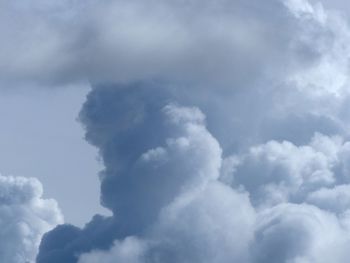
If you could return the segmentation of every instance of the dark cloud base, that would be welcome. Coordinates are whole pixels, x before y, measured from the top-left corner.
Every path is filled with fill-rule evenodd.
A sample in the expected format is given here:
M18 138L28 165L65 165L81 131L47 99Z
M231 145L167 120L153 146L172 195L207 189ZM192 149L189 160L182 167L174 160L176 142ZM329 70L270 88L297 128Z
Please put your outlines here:
M106 250L110 248L114 240L120 236L121 236L120 229L113 218L107 218L97 215L83 229L70 225L62 225L58 226L53 230L45 235L42 240L40 247L40 253L37 258L37 262L50 262L54 263L63 262L72 263L78 261L78 255L82 253L90 251L93 249L102 249Z

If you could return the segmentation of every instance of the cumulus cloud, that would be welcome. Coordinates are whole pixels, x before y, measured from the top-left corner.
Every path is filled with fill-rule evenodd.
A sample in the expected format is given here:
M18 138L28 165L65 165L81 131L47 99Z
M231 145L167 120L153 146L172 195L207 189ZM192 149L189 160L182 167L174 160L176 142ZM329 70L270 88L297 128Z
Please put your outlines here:
M161 211L151 209L156 217L151 220L143 219L137 223L139 236L133 231L117 240L108 252L96 249L91 252L81 254L78 263L111 262L115 261L124 262L233 262L328 262L333 259L337 262L346 262L349 230L347 213L348 205L346 198L341 204L335 204L337 195L346 192L346 186L333 186L345 182L343 172L337 168L342 166L348 143L343 141L338 137L332 137L316 134L308 145L296 146L289 142L268 142L263 145L253 146L245 154L223 158L219 145L203 126L203 116L196 110L171 105L165 107L163 111L173 124L184 126L181 132L187 134L176 139L166 139L166 145L152 149L141 155L142 162L146 161L153 173L147 173L148 169L144 167L138 174L149 178L153 176L166 176L168 181L174 182L169 177L185 175L186 181L196 177L195 184L188 188L182 180L182 188L172 188L177 190L172 199L162 198ZM136 182L142 184L141 188L127 187L133 193L128 196L129 200L119 195L114 201L135 202L142 208L131 203L125 209L133 211L135 205L139 210L138 218L144 218L142 213L150 213L149 207L159 204L153 200L151 204L137 198L143 191L147 191L144 181L140 179ZM133 221L131 213L118 208L115 213L121 212L120 217L126 216L125 220ZM187 133L190 126L204 135L204 137L196 132L193 138ZM152 198L154 193L147 193L142 199ZM181 148L172 155L174 142L178 142L175 149ZM167 186L159 179L154 184ZM211 157L207 159L198 159L202 155ZM198 139L201 145L191 145ZM189 148L196 151L182 151ZM204 174L205 184L201 183ZM172 166L173 161L179 166ZM163 173L163 166L168 173ZM159 188L151 188L157 192ZM179 160L177 155L184 157ZM209 138L214 141L208 143ZM110 194L104 190L103 194ZM323 200L328 197L328 202Z
M251 262L291 262L295 263L310 262L320 262L320 263L332 261L337 262L346 262L348 253L346 250L349 244L348 232L348 228L344 227L342 221L332 214L326 212L314 207L303 204L299 205L291 204L282 204L269 209L264 210L258 217L258 223L256 227L256 237L253 249L254 260Z
M319 207L325 210L330 211L337 213L342 213L348 210L349 206L349 192L350 184L345 184L343 185L338 185L333 188L322 188L310 193L307 197L306 201L309 203Z
M82 255L79 261L81 263L110 262L116 261L123 262L129 262L128 260L136 260L131 262L229 262L233 260L245 262L249 259L249 246L253 236L254 211L250 205L247 195L235 192L227 186L217 182L208 184L205 188L195 193L187 193L180 196L170 205L162 211L160 218L144 238L127 237L124 241L115 243L112 249L108 252L97 251ZM217 252L220 246L220 253Z
M326 262L347 263L349 239L349 156L348 72L350 31L346 22L336 13L324 9L321 4L311 4L305 0L231 1L152 1L119 1L63 2L62 7L50 4L43 7L46 13L57 10L57 16L49 19L44 16L36 25L50 26L50 32L58 33L58 28L67 29L63 43L60 36L55 46L70 59L55 64L55 69L48 68L44 75L54 82L69 79L89 79L94 85L80 113L80 119L86 130L86 140L98 148L104 167L100 174L101 186L101 203L114 213L111 217L96 216L82 229L68 225L59 226L44 236L37 259L37 263L151 262L277 262L293 263ZM19 8L25 13L34 8L39 14L41 9L7 3L6 7ZM19 73L41 81L35 70L29 72L19 69ZM61 53L48 49L48 57ZM80 19L74 20L83 11L86 15Z
M339 138L330 138L317 134L309 145L298 147L289 142L281 142L271 141L266 144L252 147L245 156L241 156L239 164L234 164L235 171L232 175L233 184L243 185L251 194L251 198L257 202L265 202L269 200L273 202L292 199L299 200L308 192L319 188L333 185L337 179L333 169L339 161L338 157L343 147ZM321 147L326 144L328 147Z
M5 176L0 176L0 236L2 241L0 247L0 259L2 262L15 263L34 262L42 236L46 232L52 229L58 224L63 222L63 218L55 201L51 199L42 199L42 187L39 181L33 178Z
M218 143L206 129L203 122L204 118L203 114L195 108L185 108L173 105L164 106L162 111L170 125L175 125L171 132L175 131L176 137L167 138L163 147L146 151L136 163L141 161L142 169L138 170L136 174L126 174L126 178L120 180L119 185L127 185L125 194L121 189L113 193L115 198L113 204L117 204L122 201L123 206L116 208L116 216L124 226L132 222L137 224L138 232L145 233L144 239L137 239L131 236L120 242L115 243L109 255L98 252L83 255L79 262L99 262L102 258L106 262L117 260L124 262L164 261L171 262L230 262L234 259L244 262L249 258L249 243L253 236L254 210L250 204L247 194L234 191L229 187L218 181L221 163L221 149ZM222 246L224 253L218 254L217 247ZM126 180L133 180L132 184ZM105 191L106 196L111 194ZM242 240L237 244L237 239Z

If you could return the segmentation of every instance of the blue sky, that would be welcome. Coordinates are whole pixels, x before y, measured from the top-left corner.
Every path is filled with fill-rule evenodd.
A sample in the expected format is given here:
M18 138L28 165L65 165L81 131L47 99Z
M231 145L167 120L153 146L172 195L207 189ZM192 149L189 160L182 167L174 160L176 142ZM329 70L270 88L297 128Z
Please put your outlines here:
M60 204L61 209L65 211L65 221L76 224L81 226L87 222L92 215L98 212L103 212L99 203L99 186L97 174L101 166L98 160L97 151L85 142L83 129L77 120L78 113L88 91L88 87L82 86L76 86L71 88L53 89L48 90L43 88L37 89L5 90L1 91L0 104L0 114L3 121L0 138L1 152L0 165L2 175L13 175L31 177L37 177L45 186L44 197L54 197ZM84 186L77 194L76 187L83 180ZM79 212L76 211L79 206Z

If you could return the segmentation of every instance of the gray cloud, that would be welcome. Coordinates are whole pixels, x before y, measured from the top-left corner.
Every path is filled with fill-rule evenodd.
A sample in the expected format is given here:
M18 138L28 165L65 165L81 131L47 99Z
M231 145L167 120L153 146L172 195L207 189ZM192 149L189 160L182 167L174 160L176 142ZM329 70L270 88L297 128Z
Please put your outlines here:
M158 79L181 83L207 85L233 85L237 88L254 84L259 74L268 73L269 77L274 78L287 71L293 72L303 70L320 61L322 53L327 52L332 60L336 49L345 49L336 43L340 34L348 34L341 23L335 25L333 16L322 16L322 10L315 10L307 4L290 1L269 0L263 4L257 1L233 1L221 0L214 3L210 1L163 1L155 0L147 4L142 1L97 1L39 1L30 4L16 1L1 1L1 30L3 37L1 56L1 80L6 83L11 82L55 84L71 83L72 81L115 82L142 81L146 79ZM290 3L292 14L285 8L285 2ZM333 69L338 75L343 72ZM342 35L340 41L347 36ZM336 58L344 60L340 55ZM279 67L283 62L284 68Z
M106 262L114 260L133 260L137 262L149 261L186 262L229 262L233 259L245 261L249 258L249 241L253 238L254 211L246 194L237 192L218 181L222 159L220 146L204 126L204 115L196 109L170 105L165 107L162 111L166 118L165 122L175 126L169 129L170 133L174 133L173 137L166 138L161 146L145 151L135 163L137 173L119 174L119 180L113 185L119 189L111 193L104 189L103 194L108 196L113 194L113 204L123 204L115 209L116 216L124 227L132 223L137 225L138 231L134 232L135 227L131 228L131 234L145 233L147 239L127 238L122 242L117 242L109 255L102 255L98 252L82 256L79 262L97 262L102 259ZM223 246L224 254L218 255L217 250L218 246ZM136 253L126 254L129 250L126 246ZM117 175L110 174L103 180ZM124 191L118 186L125 186ZM242 240L237 244L237 239ZM156 185L162 186L157 189Z
M98 148L105 168L100 174L101 186L101 203L114 213L108 218L97 216L82 229L67 225L60 226L44 236L36 262L92 263L97 262L283 262L288 263L325 262L346 262L349 230L347 190L348 186L348 114L346 109L348 94L349 29L345 21L335 13L324 10L321 5L312 5L303 0L276 1L270 0L263 3L255 1L154 1L147 3L136 1L90 1L80 5L76 2L72 11L76 16L82 9L87 14L65 33L69 43L57 43L64 54L72 54L67 62L54 64L63 71L52 70L43 74L56 81L64 81L73 75L75 80L86 78L95 84L80 114L80 118L86 130L86 140ZM59 23L65 29L72 20L72 14L58 11ZM49 32L57 32L56 25Z

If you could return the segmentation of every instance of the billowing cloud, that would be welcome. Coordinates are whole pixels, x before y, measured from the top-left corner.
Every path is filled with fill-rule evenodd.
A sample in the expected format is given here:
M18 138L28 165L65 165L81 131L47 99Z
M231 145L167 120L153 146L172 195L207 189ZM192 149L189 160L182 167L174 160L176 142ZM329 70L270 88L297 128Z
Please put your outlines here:
M96 216L82 229L69 225L61 225L44 236L37 259L37 263L156 262L221 262L272 263L347 262L349 239L349 156L348 71L350 30L341 16L304 0L232 1L148 1L109 1L63 2L62 6L48 4L43 10L56 10L58 17L44 17L37 23L55 34L65 32L65 37L52 38L57 49L46 48L48 58L63 52L54 68L47 67L44 75L54 82L88 79L94 84L80 115L80 119L86 130L86 140L98 148L104 167L100 174L101 186L101 203L114 213L111 217ZM40 81L35 70L25 71L14 62L13 67L21 74ZM36 8L6 3L6 7L22 8L24 13ZM31 56L27 56L27 63L32 63ZM76 19L83 11L84 17Z
M303 204L299 205L291 204L282 204L262 211L258 218L255 235L256 237L253 249L254 260L251 262L271 262L275 263L280 262L320 262L320 263L332 261L341 263L347 261L348 254L347 249L349 245L349 229L345 226L348 222L348 219L343 220L338 218L334 215L318 209L316 207Z
M122 242L117 242L110 255L100 256L100 252L82 256L80 262L98 262L102 258L107 262L115 260L143 262L147 259L151 261L186 262L229 262L233 259L245 262L249 256L249 243L253 236L254 210L251 206L247 194L234 191L229 187L218 181L222 159L220 146L204 126L204 116L198 109L168 105L161 110L165 117L164 122L171 126L169 131L172 136L165 139L162 146L145 151L134 164L137 173L119 174L107 174L104 180L118 176L117 182L112 184L119 189L110 193L105 189L104 194L109 198L113 198L113 204L117 205L114 214L123 226L129 228L130 234L145 233L147 239L138 240L133 237L128 237ZM218 246L223 246L225 253L217 253ZM119 186L127 186L124 191ZM129 250L133 251L129 260ZM237 238L242 241L237 244Z
M0 236L2 241L0 245L0 259L2 262L15 263L34 262L42 236L46 232L53 228L58 224L63 222L63 218L55 201L51 199L42 199L42 186L38 180L31 178L4 176L0 176Z
M325 262L333 257L339 258L338 262L346 262L346 253L348 225L346 200L334 210L327 209L318 192L346 187L348 181L347 174L348 143L340 137L315 134L308 144L299 146L287 141L270 141L260 145L254 145L240 154L224 156L219 143L207 129L205 115L196 108L181 107L175 104L167 104L167 100L144 96L143 87L137 85L126 89L111 87L96 89L90 94L81 115L87 129L87 139L100 148L106 168L101 174L102 188L102 202L113 211L114 215L111 219L94 220L82 230L67 226L59 228L46 235L37 262L77 262L81 263L108 262L162 262L166 260L173 262L260 262L261 258L266 262L312 262L320 253L324 253Z
M343 143L340 138L330 138L316 133L309 145L303 145L298 147L287 141L281 142L271 141L266 144L252 147L246 155L234 157L240 160L232 164L235 171L230 178L228 173L224 173L223 180L229 180L236 185L242 185L251 193L251 197L256 203L277 202L292 200L296 202L302 201L309 192L322 187L328 187L338 183L348 182L347 172L336 168L344 164L344 156L348 155L349 142Z
M178 197L176 201L162 211L159 221L148 231L145 238L128 237L121 242L117 241L108 253L97 251L82 255L79 262L83 263L108 262L118 261L123 262L157 262L230 262L234 260L247 262L249 258L249 246L253 236L254 211L250 205L247 195L235 192L223 184L215 182L209 184L204 188L194 194L187 193ZM218 254L219 247L221 248Z

